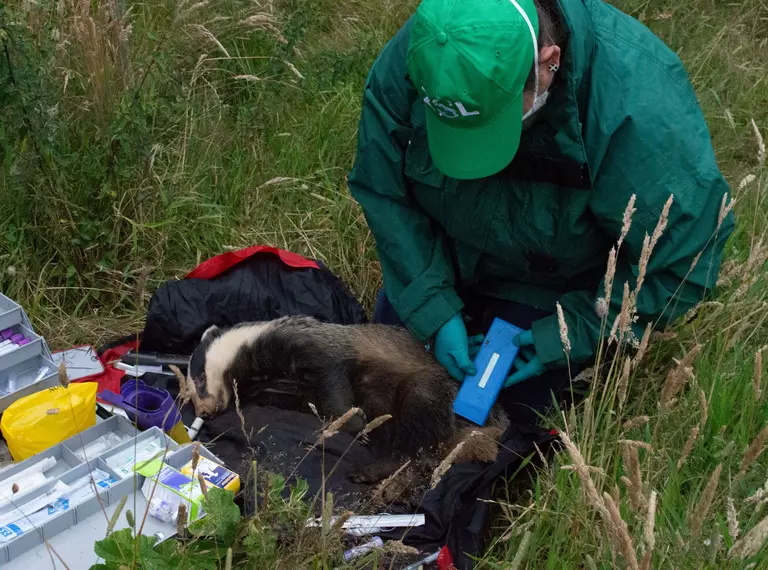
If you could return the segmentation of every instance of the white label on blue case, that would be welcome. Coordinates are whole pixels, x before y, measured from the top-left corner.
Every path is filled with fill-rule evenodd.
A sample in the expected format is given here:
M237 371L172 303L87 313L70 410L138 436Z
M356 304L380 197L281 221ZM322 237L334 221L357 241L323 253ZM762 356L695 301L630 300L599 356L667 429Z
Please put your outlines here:
M484 372L478 385L479 388L485 388L489 379L493 372L498 361L500 357L499 353L494 353L491 357L490 361Z

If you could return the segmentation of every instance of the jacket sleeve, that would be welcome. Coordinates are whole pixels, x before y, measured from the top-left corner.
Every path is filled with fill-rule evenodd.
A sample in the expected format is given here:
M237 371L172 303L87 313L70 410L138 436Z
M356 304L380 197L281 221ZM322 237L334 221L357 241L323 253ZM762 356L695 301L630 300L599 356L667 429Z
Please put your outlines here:
M445 236L440 228L431 222L415 201L404 173L405 157L411 134L410 109L416 97L415 90L407 79L406 56L410 21L398 33L383 50L370 72L365 85L359 129L357 154L353 168L348 178L348 186L353 197L361 206L375 240L387 296L401 319L418 338L425 341L464 306L454 288L454 274L447 253Z
M718 229L721 204L729 189L717 166L706 124L691 90L681 81L676 88L667 86L665 93L671 102L661 106L658 98L646 95L630 117L613 134L593 185L590 208L596 222L615 240L620 236L624 209L632 194L636 195L635 212L630 230L618 254L615 278L605 326L596 311L596 300L604 294L604 279L597 292L582 291L567 293L560 300L568 327L571 346L570 361L582 363L595 355L601 336L607 337L621 308L625 281L635 290L644 238L652 235L665 203L672 193L673 199L666 228L652 252L642 287L637 300L637 319L631 326L636 339L641 337L648 322L661 327L668 325L704 298L714 287L719 273L724 245L734 228L734 216L730 212ZM534 322L532 330L537 354L549 367L563 364L565 358L560 339L557 315Z

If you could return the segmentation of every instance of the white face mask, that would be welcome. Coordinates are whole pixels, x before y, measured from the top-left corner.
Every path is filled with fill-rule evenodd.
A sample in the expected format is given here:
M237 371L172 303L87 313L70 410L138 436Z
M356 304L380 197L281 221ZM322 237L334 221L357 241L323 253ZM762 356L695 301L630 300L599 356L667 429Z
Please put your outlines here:
M547 90L539 96L539 77L538 44L535 30L528 16L516 0L509 0L520 13L528 26L532 38L534 53L534 74L535 78L534 85L534 99L530 109L523 115L523 122L525 123L545 105L549 94Z

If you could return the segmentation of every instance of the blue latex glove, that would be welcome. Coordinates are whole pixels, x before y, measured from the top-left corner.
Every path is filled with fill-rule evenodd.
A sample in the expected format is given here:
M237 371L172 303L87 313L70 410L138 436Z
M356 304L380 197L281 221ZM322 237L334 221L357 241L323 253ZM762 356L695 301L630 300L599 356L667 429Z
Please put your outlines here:
M520 348L517 357L513 363L513 367L516 371L507 378L504 385L505 388L531 378L539 376L545 372L546 368L539 358L535 353L534 342L532 331L528 330L520 333L513 339L513 343Z
M533 335L531 331L523 331L513 339L513 343L520 348L517 356L513 364L513 369L516 371L510 375L505 382L504 386L505 388L520 382L543 374L547 370L535 353ZM477 335L469 338L469 353L471 358L474 359L482 346L484 339L484 335Z
M466 375L476 375L476 368L469 356L469 343L465 324L460 314L456 314L438 331L434 343L434 352L437 359L449 372L457 380L462 381Z

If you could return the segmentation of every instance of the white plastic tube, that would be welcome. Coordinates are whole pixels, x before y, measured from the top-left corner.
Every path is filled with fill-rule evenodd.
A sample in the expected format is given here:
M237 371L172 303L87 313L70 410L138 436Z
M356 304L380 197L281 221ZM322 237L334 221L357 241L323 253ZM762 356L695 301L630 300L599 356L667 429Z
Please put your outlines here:
M195 439L198 433L204 422L203 418L199 417L196 417L188 431L188 435L191 440Z

